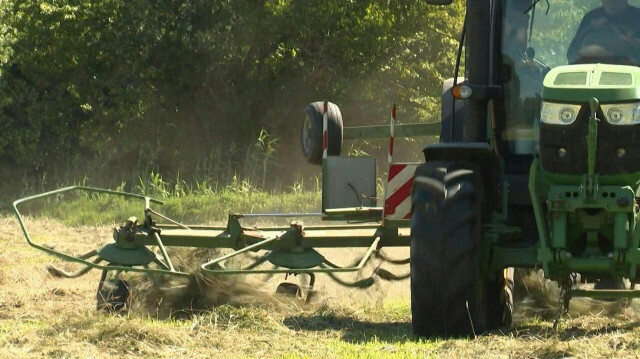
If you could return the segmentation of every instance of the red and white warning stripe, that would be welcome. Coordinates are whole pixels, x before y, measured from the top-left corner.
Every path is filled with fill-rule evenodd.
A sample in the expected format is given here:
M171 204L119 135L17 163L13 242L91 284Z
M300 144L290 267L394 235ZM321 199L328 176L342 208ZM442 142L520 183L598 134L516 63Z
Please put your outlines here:
M388 179L385 192L384 219L409 219L411 214L411 190L414 179L414 172L419 163L399 163L390 165Z
M324 102L323 113L323 136L322 140L323 146L323 159L326 159L328 154L328 102L326 101Z
M388 163L392 163L393 152L394 146L394 132L396 116L396 104L393 104L391 115L390 124L390 139L389 146Z

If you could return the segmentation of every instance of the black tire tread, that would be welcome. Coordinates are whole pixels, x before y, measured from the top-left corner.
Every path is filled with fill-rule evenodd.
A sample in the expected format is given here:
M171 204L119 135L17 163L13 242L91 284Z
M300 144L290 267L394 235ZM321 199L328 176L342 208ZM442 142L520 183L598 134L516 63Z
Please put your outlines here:
M412 324L414 333L423 336L468 336L504 325L503 314L506 297L488 282L504 283L503 277L492 281L480 277L480 242L482 238L482 213L483 193L479 173L472 165L442 162L431 162L421 165L416 169L412 199L413 209L411 223L411 266Z
M303 154L309 163L314 164L322 164L322 141L323 119L323 113L324 101L318 101L310 104L306 107L304 112L309 116L312 122L312 136L314 140L312 144L312 148L307 152L304 147L304 140L301 133L301 141ZM340 156L343 138L343 122L341 113L339 108L335 103L328 102L327 110L328 128L328 155L335 156Z

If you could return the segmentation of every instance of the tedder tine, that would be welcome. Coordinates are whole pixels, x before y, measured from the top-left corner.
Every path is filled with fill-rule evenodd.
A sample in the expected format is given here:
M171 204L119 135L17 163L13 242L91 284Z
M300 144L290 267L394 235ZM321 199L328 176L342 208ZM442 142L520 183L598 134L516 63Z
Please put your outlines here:
M387 262L393 264L400 265L409 264L410 262L410 257L403 259L392 259L388 257L380 251L377 251L375 254L376 257L381 259L385 262Z
M389 281L398 281L406 279L410 277L410 273L405 274L401 275L397 275L386 270L381 268L377 268L374 272L376 275L382 279Z
M341 279L337 277L335 273L331 272L327 272L328 276L332 278L333 280L341 285L348 287L360 288L362 289L367 288L371 286L375 283L375 280L373 276L360 280L353 282L348 282Z
M91 266L87 266L73 273L69 273L62 269L56 267L52 265L47 265L47 271L52 275L59 278L76 278L81 276L89 272L93 267ZM97 254L95 250L81 257L83 259L87 259L92 256ZM93 261L94 265L99 263L103 260L100 256Z
M245 247L227 255L221 257L213 260L206 263L201 266L203 270L209 270L208 267L212 266L227 259L234 257L242 253L262 247L267 244L274 241L278 240L278 237L272 237L274 238L269 238L261 241L252 245Z

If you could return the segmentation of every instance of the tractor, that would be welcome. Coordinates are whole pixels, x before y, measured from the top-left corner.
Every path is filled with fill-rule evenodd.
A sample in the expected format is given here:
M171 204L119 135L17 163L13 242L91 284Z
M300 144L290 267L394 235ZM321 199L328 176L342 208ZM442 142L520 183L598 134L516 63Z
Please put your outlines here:
M371 258L384 259L380 248L410 245L410 279L412 330L419 336L470 336L511 324L513 309L514 268L541 268L546 278L560 283L563 309L567 308L571 297L631 298L640 296L634 288L640 261L640 238L638 188L640 184L640 71L633 35L627 27L614 25L615 16L580 24L584 15L611 0L571 2L556 0L466 0L466 13L453 77L444 82L439 123L395 123L397 110L393 106L390 126L344 127L339 106L327 101L312 102L305 110L301 128L302 151L309 162L322 165L322 211L318 213L232 213L226 226L201 226L176 222L151 207L159 202L141 195L78 186L68 187L14 201L14 209L29 245L60 258L86 266L75 274L52 268L58 276L77 277L94 268L104 272L98 288L98 308L127 306L128 284L118 276L125 271L188 277L192 274L173 266L170 247L225 248L232 251L199 264L203 274L226 275L259 273L309 275L308 287L282 286L303 299L312 294L316 273L327 274L342 284L357 287L372 285L373 276L349 283L341 279L339 273L360 272ZM79 256L44 246L30 237L19 209L24 203L48 197L61 198L64 193L77 190L144 200L143 218L130 217L113 230L113 241ZM344 140L390 138L387 176L383 206L377 206L376 159L340 155ZM393 161L393 136L439 136L438 143L424 147L424 163L398 163ZM315 249L328 247L361 247L367 250L352 266L338 266ZM243 225L242 219L257 217L291 217L291 226L259 228ZM243 268L225 268L224 261L246 252L265 253ZM325 224L305 226L301 219L311 216L319 217ZM448 5L453 0L425 0L433 5ZM391 273L377 272L378 278L397 279ZM584 281L595 285L582 287Z
M494 329L509 323L513 312L513 268L543 268L545 278L559 282L564 309L571 297L630 298L640 295L632 286L636 283L640 234L637 190L640 183L640 141L640 71L635 44L621 44L634 36L607 13L608 1L565 2L556 0L508 0L484 1L468 0L462 39L466 70L460 79L456 69L455 79L442 102L442 131L439 144L424 147L425 162L416 169L412 194L411 239L411 295L413 332L423 336L464 335ZM603 6L599 20L587 21L578 28L584 13ZM593 289L574 289L575 278L595 284ZM429 3L448 5L451 1L429 0ZM570 45L578 50L574 55L568 53Z

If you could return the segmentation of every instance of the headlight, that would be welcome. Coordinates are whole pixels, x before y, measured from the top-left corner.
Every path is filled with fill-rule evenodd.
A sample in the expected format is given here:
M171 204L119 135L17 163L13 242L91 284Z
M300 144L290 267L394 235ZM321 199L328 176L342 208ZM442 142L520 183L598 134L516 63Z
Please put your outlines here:
M565 104L551 103L547 102L543 102L541 110L541 122L549 124L566 125L573 123L576 119L580 109L582 105ZM640 117L640 110L638 114Z
M640 123L640 103L622 103L620 104L602 104L601 107L606 119L610 124L617 125L631 125Z

